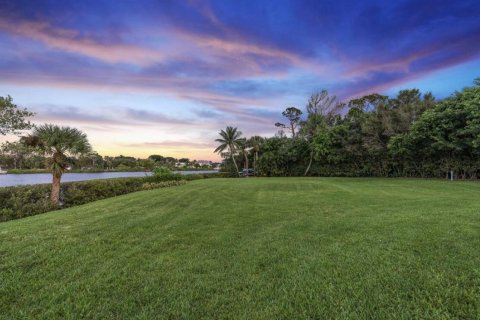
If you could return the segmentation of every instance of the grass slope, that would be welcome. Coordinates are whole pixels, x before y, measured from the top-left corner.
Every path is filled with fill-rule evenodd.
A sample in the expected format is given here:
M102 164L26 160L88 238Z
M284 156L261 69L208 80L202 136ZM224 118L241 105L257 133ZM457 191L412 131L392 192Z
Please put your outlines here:
M185 186L140 192L29 218L0 224L0 317L4 319L76 319L80 318L141 319L165 318L203 319L344 318L367 319L457 318L478 319L480 314L480 183L413 180L318 178L245 179L211 179L192 182Z

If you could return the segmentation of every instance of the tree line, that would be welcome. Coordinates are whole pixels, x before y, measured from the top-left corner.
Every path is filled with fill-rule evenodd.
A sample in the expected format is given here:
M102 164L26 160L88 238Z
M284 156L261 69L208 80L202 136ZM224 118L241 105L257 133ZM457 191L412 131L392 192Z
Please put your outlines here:
M193 160L186 158L179 158L157 155L151 155L146 158L140 158L126 155L110 156L103 156L93 150L84 154L68 156L66 160L69 168L79 171L116 171L139 170L151 170L156 167L163 166L172 169L188 168L189 169L210 169L215 167L219 163ZM4 169L8 169L14 172L32 170L30 171L48 169L48 157L40 150L25 144L22 140L11 142L4 142L0 147L0 167Z
M280 130L275 136L266 138L257 136L246 138L236 127L228 127L220 132L220 137L216 141L219 145L215 151L224 157L223 169L240 175L239 165L244 168L248 168L252 162L256 175L262 176L361 176L384 177L449 177L453 171L455 178L468 179L475 179L480 177L480 79L475 79L474 86L463 89L442 100L435 99L431 93L421 93L418 89L402 90L394 97L377 94L371 94L345 102L339 101L325 90L311 95L303 110L292 106L282 111L285 121L274 124Z

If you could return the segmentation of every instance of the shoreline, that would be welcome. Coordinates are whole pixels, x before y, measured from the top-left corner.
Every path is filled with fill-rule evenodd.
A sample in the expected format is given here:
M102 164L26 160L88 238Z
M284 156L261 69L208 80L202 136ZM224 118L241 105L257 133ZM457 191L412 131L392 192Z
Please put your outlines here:
M134 172L152 172L152 170L146 169L142 170L137 170L69 170L64 173L113 173ZM6 170L6 174L18 175L27 174L39 174L52 173L46 169L45 170L41 169L34 169L30 171L30 169L12 169ZM200 171L220 171L213 169L198 169L187 169L171 169L172 172L179 172ZM18 173L17 170L21 170Z

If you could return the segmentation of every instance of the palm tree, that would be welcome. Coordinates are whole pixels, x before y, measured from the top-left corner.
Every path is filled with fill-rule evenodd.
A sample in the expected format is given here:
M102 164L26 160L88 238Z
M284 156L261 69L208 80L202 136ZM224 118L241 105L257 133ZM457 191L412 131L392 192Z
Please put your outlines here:
M239 148L240 152L244 157L245 160L244 167L246 175L247 178L248 176L248 170L249 166L248 159L249 152L251 149L247 139L246 138L242 138L241 140L240 138Z
M259 136L254 136L249 139L249 145L251 146L254 153L254 159L253 166L255 177L257 174L257 166L258 156L261 146L263 142L263 138Z
M241 139L242 132L235 128L228 126L225 130L221 130L218 134L222 137L214 141L221 143L213 152L222 154L226 150L228 149L228 152L235 166L237 174L240 175L237 164L234 157L237 150L241 142L242 138Z
M91 148L86 135L81 131L75 128L59 126L50 124L46 124L35 128L29 136L23 138L24 143L38 148L41 152L50 157L49 160L50 169L53 175L51 195L50 196L51 201L55 204L59 203L61 177L68 165L68 156L73 156L90 152Z
M106 165L107 169L107 171L109 171L113 169L113 158L109 156L105 156L104 159L104 165Z

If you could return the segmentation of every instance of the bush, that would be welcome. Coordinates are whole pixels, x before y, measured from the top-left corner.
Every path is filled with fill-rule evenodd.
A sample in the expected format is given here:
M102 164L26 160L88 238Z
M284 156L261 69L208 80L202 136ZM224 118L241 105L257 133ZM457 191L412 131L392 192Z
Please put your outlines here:
M143 190L148 190L161 188L170 187L174 186L183 185L187 183L187 181L183 180L173 180L175 181L171 181L153 182L147 182L142 185Z
M188 181L203 179L212 178L223 178L228 177L231 175L228 173L219 172L217 173L206 173L194 174L184 175L183 178L184 179Z
M28 174L35 173L48 173L50 172L46 169L9 169L6 171L10 174L21 174L30 173Z
M70 207L94 201L141 190L161 188L186 184L185 180L156 181L150 177L136 178L123 178L62 183L60 198L61 208ZM34 215L54 210L60 208L52 204L49 198L50 197L51 185L45 184L40 185L34 185L0 188L0 201L1 205L0 214L0 221L5 221Z
M0 188L0 201L1 205L0 214L0 221L5 221L20 218L53 210L56 208L51 202L49 198L51 186L49 185L32 185L30 186L10 187Z
M182 175L173 173L169 168L165 167L158 167L153 170L153 174L154 175L150 176L150 180L154 182L157 181L167 181L178 180L182 180Z

